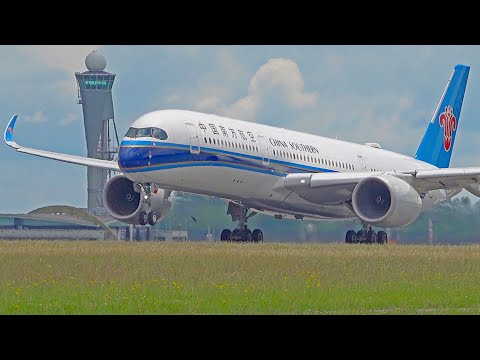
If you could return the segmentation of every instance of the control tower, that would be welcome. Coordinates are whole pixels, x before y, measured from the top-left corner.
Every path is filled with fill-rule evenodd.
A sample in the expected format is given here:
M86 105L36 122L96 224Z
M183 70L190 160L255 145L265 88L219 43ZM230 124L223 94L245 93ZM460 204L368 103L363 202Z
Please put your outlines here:
M116 131L112 94L112 89L115 75L104 71L107 65L105 57L95 50L85 58L85 64L88 70L82 73L75 73L78 86L78 104L82 105L83 111L85 132L88 156L98 159L113 160L118 148L118 135ZM89 212L100 215L106 213L103 207L102 200L102 195L103 187L110 175L110 170L88 167L87 170L87 188L88 196L87 207ZM114 147L110 138L110 125L113 124L116 140L117 149Z

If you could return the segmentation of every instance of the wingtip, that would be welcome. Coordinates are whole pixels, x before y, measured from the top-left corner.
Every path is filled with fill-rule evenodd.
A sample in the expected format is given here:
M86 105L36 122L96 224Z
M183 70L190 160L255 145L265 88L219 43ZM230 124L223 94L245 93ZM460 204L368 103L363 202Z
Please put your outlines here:
M19 145L14 141L13 134L15 125L18 115L19 114L14 114L16 115L13 115L7 126L5 130L4 136L4 140L7 145L12 147L15 148L19 148Z

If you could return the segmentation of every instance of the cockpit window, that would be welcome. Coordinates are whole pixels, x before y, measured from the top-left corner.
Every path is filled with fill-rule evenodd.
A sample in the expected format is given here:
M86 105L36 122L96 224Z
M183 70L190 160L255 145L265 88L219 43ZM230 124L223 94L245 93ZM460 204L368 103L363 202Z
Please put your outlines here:
M134 138L138 130L137 128L130 127L125 136L127 137Z
M158 128L143 128L139 129L131 127L128 131L125 136L128 137L134 138L145 137L151 137L156 138L160 140L166 140L168 137L167 133L162 129Z
M162 129L158 128L152 128L152 137L156 138L160 140L166 140L168 137L167 133Z

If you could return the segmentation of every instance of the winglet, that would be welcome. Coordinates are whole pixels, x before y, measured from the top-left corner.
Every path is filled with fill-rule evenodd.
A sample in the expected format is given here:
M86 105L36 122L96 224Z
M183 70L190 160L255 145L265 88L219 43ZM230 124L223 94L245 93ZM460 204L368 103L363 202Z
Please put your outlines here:
M4 140L7 145L16 149L20 148L20 147L14 140L13 135L14 127L18 116L16 113L11 119L7 126L5 130L4 136Z

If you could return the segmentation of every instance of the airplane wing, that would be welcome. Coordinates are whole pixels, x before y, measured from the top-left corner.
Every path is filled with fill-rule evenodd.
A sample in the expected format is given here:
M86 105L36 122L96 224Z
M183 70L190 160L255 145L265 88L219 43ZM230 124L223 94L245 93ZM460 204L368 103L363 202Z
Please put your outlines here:
M15 149L19 152L30 154L37 156L80 165L95 167L100 168L117 171L120 171L118 164L114 161L105 160L58 153L24 147L17 144L13 137L14 127L18 116L16 113L11 119L5 130L4 136L4 140L7 145Z
M360 181L366 178L378 175L389 175L403 180L408 183L417 190L420 194L425 193L431 190L442 189L463 188L475 195L480 197L480 168L476 167L470 167L466 168L453 168L425 169L400 172L393 171L361 172L343 173L339 172L325 173L300 173L290 174L285 177L282 185L286 188L296 193L303 198L312 202L321 204L338 203L348 201L351 199L354 188Z

